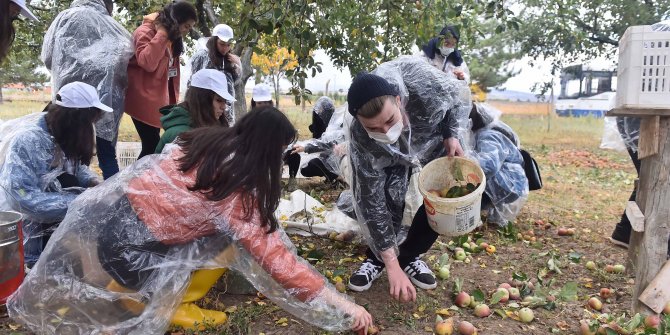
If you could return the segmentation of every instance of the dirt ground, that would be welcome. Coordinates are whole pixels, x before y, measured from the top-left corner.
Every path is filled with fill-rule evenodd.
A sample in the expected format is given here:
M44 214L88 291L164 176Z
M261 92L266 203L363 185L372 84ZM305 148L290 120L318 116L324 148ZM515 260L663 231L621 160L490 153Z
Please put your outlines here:
M381 334L432 334L437 314L471 322L483 334L579 334L579 320L592 320L625 316L621 322L631 319L630 313L634 280L628 273L609 273L604 270L606 265L626 264L626 251L606 241L619 218L632 189L636 177L634 169L626 153L598 150L599 130L590 129L602 124L574 126L554 124L554 130L541 135L522 128L529 123L522 120L509 120L510 124L519 131L523 142L540 164L545 185L541 191L532 192L525 207L511 229L503 230L486 224L469 235L478 242L484 241L497 247L494 253L481 252L469 254L469 263L454 260L452 249L463 241L450 244L451 239L442 236L424 258L432 265L446 252L450 260L450 278L439 281L437 289L430 291L418 290L417 302L402 304L394 301L389 295L386 274L377 280L369 291L361 293L347 292L357 302L368 309L381 329ZM213 289L201 305L228 310L230 319L226 326L198 332L202 334L329 334L281 310L271 302L253 295L231 295ZM292 237L296 246L304 252L319 250L324 256L314 264L323 273L333 278L338 275L345 280L357 267L363 247L355 244L347 244L320 237ZM492 293L501 283L510 282L514 275L517 280L525 276L535 289L524 293L549 298L534 309L535 320L530 323L518 322L515 312L520 304L491 303ZM454 284L462 280L462 290L474 295L483 294L493 313L487 318L474 317L472 308L454 308ZM300 188L332 204L340 190L331 190L318 179L300 182ZM612 297L603 300L604 306L600 313L587 306L587 300L599 294L601 287L613 290ZM0 334L30 334L7 318L0 320ZM575 228L573 236L558 236L558 228ZM598 269L588 270L584 265L589 261L594 261ZM188 333L173 328L168 333L174 335Z

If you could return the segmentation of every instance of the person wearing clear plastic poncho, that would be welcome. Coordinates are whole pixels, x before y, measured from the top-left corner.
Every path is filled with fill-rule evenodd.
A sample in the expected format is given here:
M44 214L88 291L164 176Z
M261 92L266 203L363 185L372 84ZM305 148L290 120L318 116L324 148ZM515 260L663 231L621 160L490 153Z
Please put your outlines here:
M487 221L503 227L515 219L525 203L529 192L528 180L524 170L524 161L520 151L520 142L516 133L506 124L499 119L501 112L486 104L474 102L471 113L473 149L471 154L478 162L486 177L486 185L481 208L487 212Z
M232 96L235 96L235 90L234 85L240 78L242 69L240 58L236 55L232 53L232 49L234 41L234 34L233 30L230 26L223 24L217 24L212 31L212 36L206 39L205 48L199 50L191 57L191 73L194 74L202 69L216 69L226 75L228 81L227 86L228 93ZM221 122L230 125L235 123L234 101L227 101L228 105L225 113L221 118Z
M113 110L100 102L95 88L87 84L75 82L62 87L57 96L55 101L46 107L46 113L32 114L19 119L10 120L2 124L0 138L0 152L4 153L0 160L0 203L4 202L9 208L22 214L25 220L23 229L24 239L25 263L28 268L32 268L39 258L52 232L64 218L71 203L84 189L99 184L98 176L87 167L94 155L95 135L93 123L105 113Z
M617 127L638 175L639 176L641 166L641 162L638 156L638 144L640 136L640 127L641 119L636 117L626 117L620 116L616 118L617 123ZM632 231L631 223L625 210L611 235L610 240L613 244L626 248L628 248ZM670 31L670 19L656 23L651 26L654 31ZM635 187L628 201L635 201L637 194ZM670 257L670 236L668 242L668 257Z
M458 48L458 44L460 39L460 35L456 27L452 25L448 25L443 28L438 36L430 40L427 44L422 47L423 56L431 65L445 73L448 77L463 80L469 84L470 82L470 75L468 67L462 57L461 52Z
M347 213L346 203L353 204L355 214L368 243L367 258L350 278L348 287L356 292L369 289L373 281L380 276L383 269L387 269L391 294L396 300L406 301L416 299L416 290L412 284L424 289L433 289L437 285L434 274L419 256L429 250L439 235L429 226L423 205L417 209L405 240L398 245L403 214L406 204L405 197L409 192L412 176L420 167L441 156L464 155L459 140L459 134L463 135L471 106L468 88L463 81L448 78L441 72L420 59L413 57L404 57L382 64L372 74L366 73L359 74L353 81L348 93L348 108L354 119L350 127L349 155L353 172L352 193L344 192L338 200L338 207Z
M113 5L112 0L74 0L69 9L60 12L50 26L44 38L42 48L41 59L51 74L53 92L57 92L62 86L75 81L87 83L97 88L102 102L113 108L114 112L106 115L96 123L96 145L98 162L105 180L119 171L115 149L120 121L122 117L128 79L127 69L128 63L134 52L130 33L111 16Z
M224 267L234 269L245 276L261 293L295 316L322 328L333 331L367 328L373 321L365 309L338 292L308 263L297 255L294 247L274 216L280 198L281 160L283 151L297 133L284 114L271 107L253 111L241 118L232 128L204 127L182 134L176 144L164 150L162 154L145 157L75 200L40 260L8 303L9 316L39 334L79 334L102 333L127 334L163 334L171 321L189 316L203 324L213 319L214 325L225 321L225 312L203 310L191 302L203 297L213 282L197 282L199 272Z
M300 173L305 177L325 177L327 182L333 182L338 179L338 166L337 158L333 152L334 146L344 141L344 132L342 115L335 115L335 106L333 100L325 95L316 100L312 110L312 122L309 128L312 133L313 139L297 144L293 147L292 155L304 152L310 155L319 155L308 160L306 164L300 169Z

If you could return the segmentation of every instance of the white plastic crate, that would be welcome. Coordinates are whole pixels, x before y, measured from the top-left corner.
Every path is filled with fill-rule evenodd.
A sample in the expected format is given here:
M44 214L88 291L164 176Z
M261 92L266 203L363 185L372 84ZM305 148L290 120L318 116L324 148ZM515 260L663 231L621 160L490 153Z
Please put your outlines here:
M117 158L120 170L123 169L132 164L136 161L141 151L141 142L117 142L116 149Z
M619 42L619 57L617 75L617 87L616 108L641 109L670 109L670 31L653 31L651 26L634 26L628 28Z

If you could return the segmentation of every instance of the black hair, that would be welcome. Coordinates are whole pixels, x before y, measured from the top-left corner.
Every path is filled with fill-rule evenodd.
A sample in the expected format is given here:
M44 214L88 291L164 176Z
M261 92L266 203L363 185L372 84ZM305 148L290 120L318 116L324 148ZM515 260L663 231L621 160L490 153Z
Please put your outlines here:
M213 108L213 99L218 95L210 89L208 89L191 86L187 89L184 100L179 105L188 111L192 121L191 123L191 127L196 128L208 126L219 125L219 121L216 117ZM223 126L228 126L227 122Z
M173 57L178 58L184 51L183 39L179 29L180 25L190 20L197 21L197 12L195 7L187 1L174 1L163 7L156 20L167 29L169 39L172 43L173 53Z
M10 0L0 0L0 12L5 13L5 14L0 15L0 65L5 58L6 58L13 43L15 38L15 29L13 25L13 21L17 19L16 17L10 17Z
M256 210L260 215L261 225L268 228L268 233L274 232L279 225L274 213L278 206L281 193L282 156L285 147L294 142L297 132L285 115L273 106L253 110L244 116L231 128L217 127L203 127L181 134L177 141L184 154L179 160L179 168L183 173L197 168L195 184L189 187L190 191L203 193L209 201L220 201L235 193L239 192L243 198L244 220L250 220Z
M54 138L56 142L65 155L65 157L76 165L80 164L89 165L93 156L95 151L94 128L94 123L101 118L104 112L96 107L86 108L73 108L60 106L50 102L44 109L47 113L45 117L49 132ZM60 96L56 95L56 100L60 100Z
M227 53L226 55L222 55L218 50L217 45L219 37L215 36L211 36L207 41L206 46L208 50L208 54L210 61L214 68L218 70L222 70L228 73L232 76L233 81L236 81L238 78L238 74L234 69L234 65L231 59L231 52Z

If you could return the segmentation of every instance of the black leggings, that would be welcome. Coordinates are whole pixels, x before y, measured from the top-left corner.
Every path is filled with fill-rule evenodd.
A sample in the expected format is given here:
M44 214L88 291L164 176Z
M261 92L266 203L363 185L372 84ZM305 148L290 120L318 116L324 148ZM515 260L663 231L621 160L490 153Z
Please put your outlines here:
M141 157L155 153L157 147L160 140L160 129L147 124L134 118L132 118L134 125L141 140L142 149L138 157L138 161Z
M301 174L306 177L325 177L327 181L332 181L337 179L338 175L331 172L328 169L320 158L316 158L309 161L307 165L300 170Z
M297 153L293 153L295 154L287 154L284 158L284 163L288 165L289 169L289 176L292 178L296 177L297 174L300 166L301 156Z
M211 259L227 248L231 243L230 237L222 233L217 233L185 242L181 244L167 245L155 239L145 223L138 219L127 198L123 196L120 200L106 209L110 212L98 237L98 258L103 269L118 283L127 288L137 291L144 287L146 282L150 280L155 272L165 267L176 267L174 271L181 267L180 260L185 261L194 257L196 250L198 259ZM198 262L195 258L192 262Z
M421 205L414 217L406 239L399 247L399 252L398 261L401 267L404 268L412 261L420 255L427 252L435 242L439 235L429 225L424 205ZM379 261L369 247L366 252L367 257L373 260L379 265L383 264L380 260Z

